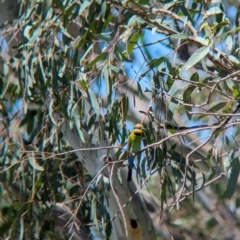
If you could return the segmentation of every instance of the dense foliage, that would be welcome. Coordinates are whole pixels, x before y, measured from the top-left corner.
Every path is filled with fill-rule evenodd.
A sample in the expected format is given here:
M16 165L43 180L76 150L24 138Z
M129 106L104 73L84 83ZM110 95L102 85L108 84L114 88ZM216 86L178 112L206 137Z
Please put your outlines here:
M14 1L10 8L6 8L8 1L2 1L2 11L11 11L13 19L1 19L0 33L2 37L0 67L1 154L0 161L0 182L1 206L0 235L2 239L70 239L74 219L83 231L80 239L91 239L93 231L104 239L113 235L114 215L122 212L122 205L118 213L111 213L107 206L109 188L114 192L113 172L105 170L104 174L98 174L105 163L110 168L116 160L117 172L126 166L125 143L134 123L141 122L145 127L142 150L137 156L142 159L136 165L136 181L139 185L137 192L147 190L150 198L146 199L149 212L161 217L161 221L153 222L158 238L169 239L170 235L183 239L187 236L193 239L204 239L211 235L211 239L236 239L240 231L233 226L239 225L239 191L237 187L240 168L239 147L239 110L240 106L239 15L237 7L226 1L131 1L107 1L101 0L77 1L41 0L37 1ZM87 148L96 153L96 157L89 157ZM81 144L67 134L69 129ZM98 151L98 147L104 148L104 160L103 153ZM126 203L131 202L132 198L127 198ZM80 156L75 154L78 148ZM127 181L120 175L121 181Z

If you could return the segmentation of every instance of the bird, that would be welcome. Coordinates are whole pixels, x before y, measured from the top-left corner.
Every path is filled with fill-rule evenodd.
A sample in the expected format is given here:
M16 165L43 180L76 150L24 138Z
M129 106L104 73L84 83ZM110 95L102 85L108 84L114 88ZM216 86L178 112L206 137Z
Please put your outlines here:
M131 155L128 159L128 173L127 180L128 182L131 181L132 177L132 170L135 166L134 162L135 154L136 153L141 150L141 141L144 129L142 124L139 123L135 125L128 138L127 143L127 151L132 154Z

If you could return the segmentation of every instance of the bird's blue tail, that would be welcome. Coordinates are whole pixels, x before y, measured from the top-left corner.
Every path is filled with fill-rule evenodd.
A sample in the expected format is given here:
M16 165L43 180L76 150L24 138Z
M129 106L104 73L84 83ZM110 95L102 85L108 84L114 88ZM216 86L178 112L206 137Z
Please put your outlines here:
M128 168L129 168L127 181L131 181L132 177L132 170L135 166L134 161L134 156L130 156L128 160L129 164Z
M130 156L128 160L129 164L129 168L131 168L131 169L135 167L134 160L135 157L134 156Z

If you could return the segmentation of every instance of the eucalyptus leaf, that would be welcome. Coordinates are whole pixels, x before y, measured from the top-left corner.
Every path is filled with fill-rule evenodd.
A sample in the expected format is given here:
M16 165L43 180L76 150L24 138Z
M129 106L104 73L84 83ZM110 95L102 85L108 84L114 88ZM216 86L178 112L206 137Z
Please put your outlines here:
M96 57L90 62L88 63L86 67L90 67L97 63L98 62L102 60L105 60L107 55L107 52L104 52L100 54Z
M96 96L94 92L89 88L88 89L88 96L92 106L94 110L97 115L100 115L100 110L99 101L98 101Z
M226 198L228 198L230 199L233 195L236 189L237 184L239 175L240 167L240 162L239 157L232 159L230 166L231 166L228 172L227 177L227 188L225 194Z
M213 112L214 113L222 109L223 109L223 107L228 103L224 101L222 102L223 101L212 104L211 108L207 110L209 111L207 112Z
M29 157L28 160L29 163L33 168L34 169L38 171L44 171L44 168L40 165L38 164L35 158L36 157Z
M225 15L219 7L215 6L213 7L212 7L208 10L206 11L206 15L209 16L219 14L221 13Z
M127 46L127 53L130 54L133 50L135 45L138 40L139 36L139 32L135 32L137 33L134 33L132 37L131 37Z
M186 70L190 69L193 66L204 58L209 53L210 47L204 47L206 46L202 47L195 51L192 55L184 65L183 68Z
M187 39L191 36L187 34L183 34L181 33L179 34L174 34L170 35L171 38L178 39Z
M227 47L230 52L232 51L233 44L233 40L231 35L229 35L228 37L227 35L226 43Z

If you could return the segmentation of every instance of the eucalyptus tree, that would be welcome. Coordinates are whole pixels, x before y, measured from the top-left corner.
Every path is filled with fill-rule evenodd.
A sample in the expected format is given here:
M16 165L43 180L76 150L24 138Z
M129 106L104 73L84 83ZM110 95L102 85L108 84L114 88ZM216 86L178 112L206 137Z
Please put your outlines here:
M239 75L239 17L235 3L224 1L114 1L39 0L35 1L1 1L0 13L1 55L0 79L1 101L1 146L0 171L1 193L1 215L0 232L2 238L25 239L149 239L177 237L183 239L187 235L193 239L202 238L236 237L240 231L233 227L240 223L237 217L239 194L236 190L240 166L239 161ZM141 150L135 156L134 181L127 182L127 161L131 153L126 150L127 136L136 122L144 125L144 135Z

